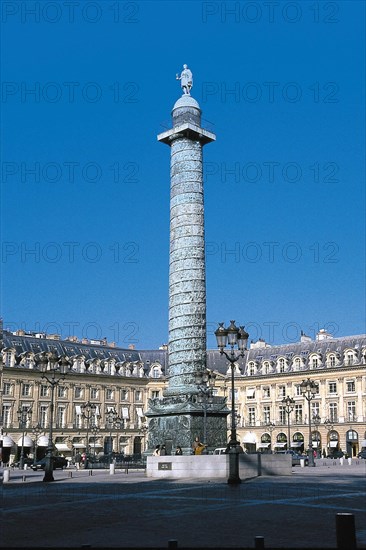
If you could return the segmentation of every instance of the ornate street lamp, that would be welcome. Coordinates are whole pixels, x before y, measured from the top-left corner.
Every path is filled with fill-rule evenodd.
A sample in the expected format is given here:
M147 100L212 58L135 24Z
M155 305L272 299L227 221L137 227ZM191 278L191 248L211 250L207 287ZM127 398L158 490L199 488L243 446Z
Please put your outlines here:
M139 429L139 430L142 435L141 436L141 440L142 438L144 442L143 447L143 451L145 451L146 444L145 443L145 438L148 432L148 427L147 423L143 423Z
M266 427L270 432L270 440L271 452L273 452L272 445L272 433L275 428L275 423L274 423L270 421L266 423Z
M30 406L26 407L19 406L17 413L19 423L19 427L22 429L22 441L20 458L19 465L19 469L24 469L24 439L28 421L30 420L32 414L32 410Z
M96 454L95 450L96 446L96 438L99 432L99 427L95 424L93 424L91 428L91 431L93 435L94 453L94 459L95 461Z
M88 464L88 456L90 452L89 438L89 434L90 420L94 417L95 417L97 407L96 404L92 403L88 401L82 405L81 404L81 408L82 412L81 417L86 420L86 456L87 454L85 467L87 468Z
M112 464L112 454L113 450L112 437L112 432L113 428L115 428L117 422L121 420L118 416L118 412L114 408L106 411L106 429L108 425L110 431L109 444L110 463Z
M35 355L35 360L42 373L42 379L47 381L51 387L50 420L49 425L48 444L45 459L45 472L43 480L45 482L54 481L53 472L53 461L52 457L53 451L53 423L54 401L54 392L59 383L64 380L66 375L69 370L71 364L67 357L60 357L53 353L40 352L42 353Z
M312 443L311 420L311 402L314 398L318 390L317 384L309 378L305 379L307 380L303 380L300 386L301 393L305 398L308 402L308 407L309 429L309 445L308 450L309 466L315 467L315 463L313 453Z
M207 412L209 404L213 403L213 390L216 378L216 374L211 370L207 369L207 370L196 375L196 380L197 387L199 394L197 399L199 403L203 404L204 421L203 426L204 433L203 434L203 442L205 446L203 453L206 453L207 443Z
M244 352L246 351L249 334L245 331L243 325L239 328L235 326L235 321L230 321L230 325L226 330L223 323L219 323L219 327L215 332L218 347L221 355L224 355L230 363L231 367L231 430L230 439L228 444L229 454L229 471L228 484L238 484L242 482L239 476L239 443L237 440L235 416L235 387L234 372L235 364L240 357L244 357ZM228 344L231 348L229 355L223 350ZM235 357L234 347L238 345L239 354Z
M283 408L287 415L288 433L288 450L290 450L291 435L290 434L290 415L294 408L295 403L294 399L288 396L287 396L282 399Z
M39 423L32 428L32 435L34 436L35 440L35 446L33 463L36 466L37 458L38 438L42 432L42 429Z
M330 435L334 428L334 423L332 420L328 419L327 418L324 422L324 426L326 427L328 433L327 434L327 453L330 454Z
M321 418L319 414L314 414L312 420L315 427L315 433L316 439L315 439L317 447L316 445L317 454L318 453L319 447L319 443L320 441L318 435L319 437L319 431L318 431L321 420Z

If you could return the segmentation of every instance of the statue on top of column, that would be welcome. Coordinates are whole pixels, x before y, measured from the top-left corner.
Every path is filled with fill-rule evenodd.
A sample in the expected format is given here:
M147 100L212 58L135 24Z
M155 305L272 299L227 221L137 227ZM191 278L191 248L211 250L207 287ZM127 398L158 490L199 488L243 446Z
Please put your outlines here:
M183 67L183 72L182 70L180 77L177 73L176 76L176 80L180 80L181 82L181 87L183 91L183 94L188 95L190 95L190 91L193 85L193 79L192 72L188 68L186 64L184 64Z

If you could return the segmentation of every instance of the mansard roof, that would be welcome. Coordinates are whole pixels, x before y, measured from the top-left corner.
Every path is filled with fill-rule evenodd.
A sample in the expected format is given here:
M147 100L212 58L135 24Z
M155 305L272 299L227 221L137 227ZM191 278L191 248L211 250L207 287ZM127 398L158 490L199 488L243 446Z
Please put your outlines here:
M17 356L23 353L55 352L59 355L74 356L82 356L86 359L96 359L107 360L114 359L118 362L140 362L143 366L145 376L154 363L159 363L162 367L163 373L166 374L168 363L168 353L167 349L147 350L138 350L115 347L104 343L98 344L75 342L68 340L63 340L25 335L15 335L7 331L3 331L3 344L4 348L14 349ZM339 366L343 365L343 355L346 349L355 350L358 364L365 364L366 359L365 355L366 345L366 335L358 335L336 338L329 338L322 340L310 340L296 343L249 349L244 358L238 358L239 368L244 376L248 374L247 369L248 364L253 360L259 368L266 360L273 364L281 357L288 359L287 373L293 370L291 364L294 357L300 356L304 362L303 371L309 368L308 359L312 353L320 354L324 361L326 355L333 352L340 358ZM207 368L226 374L228 367L228 360L216 349L207 351ZM257 372L263 375L271 373Z

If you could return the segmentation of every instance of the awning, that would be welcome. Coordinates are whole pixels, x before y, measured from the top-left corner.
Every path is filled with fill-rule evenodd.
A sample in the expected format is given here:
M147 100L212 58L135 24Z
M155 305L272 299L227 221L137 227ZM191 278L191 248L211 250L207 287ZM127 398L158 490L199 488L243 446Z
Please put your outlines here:
M58 451L71 451L67 444L63 443L56 443L55 446Z
M256 437L254 433L250 432L244 436L244 437L242 441L243 443L247 443L256 444Z
M81 448L79 449L84 448L82 449L86 448L84 444L82 443L74 443L72 444L74 448Z
M80 415L82 414L81 407L80 405L76 405L75 407L76 415Z
M128 407L122 407L122 415L123 419L129 419L129 412Z
M33 446L33 442L31 438L29 436L25 435L24 438L24 443L22 443L23 439L23 436L20 437L17 443L18 447L21 447L22 445L25 447L31 447Z
M262 448L268 448L270 445L270 443L261 443L257 445L257 449Z
M313 441L312 443L312 447L315 448L319 447L320 445L320 441Z
M338 441L330 441L329 446L332 447L337 447L338 445Z
M103 448L103 445L100 443L95 443L95 444L92 442L90 442L89 446L92 448Z
M298 448L302 446L303 444L304 446L304 442L294 442L289 445L293 448Z
M13 440L10 436L2 436L0 439L2 439L3 444L3 448L10 448L15 444Z
M285 443L281 442L277 442L275 445L275 448L282 448L286 446L287 446L287 445L286 441Z
M40 436L38 440L37 445L41 447L47 447L48 445L48 437L43 435L44 436Z
M139 417L143 417L144 416L143 411L143 409L141 407L137 407L136 410L137 414Z
M255 389L247 389L246 392L246 396L252 398L255 396Z

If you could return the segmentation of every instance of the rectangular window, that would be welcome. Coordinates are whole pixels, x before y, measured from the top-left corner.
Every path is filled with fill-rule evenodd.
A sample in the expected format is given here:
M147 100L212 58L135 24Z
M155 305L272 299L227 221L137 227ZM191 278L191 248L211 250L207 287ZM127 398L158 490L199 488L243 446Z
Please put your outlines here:
M264 387L263 390L263 397L266 398L270 398L270 387Z
M329 362L330 367L335 367L336 360L334 355L332 355L331 357L330 355Z
M120 396L121 394L121 401L128 401L128 397L129 393L127 389L121 389Z
M58 386L58 397L60 398L62 398L66 397L66 388L63 386Z
M113 400L114 396L114 393L112 389L106 389L106 399L109 400Z
M6 352L5 357L5 366L10 367L12 362L12 353L10 352Z
M348 421L352 422L356 420L356 403L355 401L351 401L347 403L347 417Z
M159 398L160 394L160 391L158 390L154 390L153 392L152 390L151 397L154 399Z
M313 402L315 403L311 403L311 409L312 417L317 416L315 417L320 416L320 404L317 402Z
M40 397L47 397L48 395L48 386L46 385L41 385L40 388Z
M138 402L142 401L142 391L140 390L136 390L135 393L135 401Z
M355 381L347 381L346 384L347 392L350 393L354 393L355 391Z
M336 403L330 403L329 406L329 418L331 422L338 422L338 404Z
M24 383L23 382L22 389L22 396L30 396L31 394L31 388L30 384Z
M97 399L99 394L98 389L94 388L91 388L90 393L91 399Z
M8 396L12 394L12 385L9 383L4 383L3 386L3 395Z
M75 398L82 398L83 394L82 388L78 386L74 388L74 394Z
M250 426L254 426L255 424L255 407L249 407L248 412L248 422Z
M302 395L301 390L301 388L299 384L298 383L295 387L295 394L296 396L300 396Z
M337 383L335 382L329 382L328 385L328 393L331 394L337 394Z
M2 414L3 426L6 428L10 428L11 424L11 405L5 404L4 404L2 408Z
M280 398L282 398L286 396L286 387L284 386L279 386L278 389L278 394Z
M264 424L268 424L271 421L270 416L270 406L264 406L263 409L263 414Z
M279 408L279 418L280 424L286 424L287 421L285 407L281 405Z
M40 408L40 416L39 420L41 428L47 428L48 407L49 406L44 405L43 404Z
M64 428L65 426L65 408L63 407L58 407L57 411L56 424L57 428Z
M253 388L248 388L246 391L247 400L248 399L254 399L255 397L255 389Z
M83 424L82 419L82 412L80 404L75 406L74 423L74 427L77 428L82 428Z
M295 415L295 423L297 424L301 424L303 421L303 408L301 404L296 404L295 407L294 411Z

